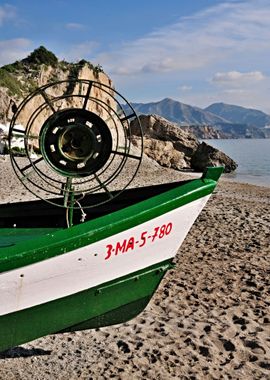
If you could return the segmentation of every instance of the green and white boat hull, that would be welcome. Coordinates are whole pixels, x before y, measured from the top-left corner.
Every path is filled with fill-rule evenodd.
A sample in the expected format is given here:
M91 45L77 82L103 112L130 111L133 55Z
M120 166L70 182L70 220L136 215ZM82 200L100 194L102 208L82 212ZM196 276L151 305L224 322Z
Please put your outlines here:
M223 168L210 168L201 178L181 183L171 189L122 209L69 228L13 228L8 227L0 229L0 351L48 334L99 327L127 321L142 311L148 303L167 270L173 266L172 261L179 247L213 191Z

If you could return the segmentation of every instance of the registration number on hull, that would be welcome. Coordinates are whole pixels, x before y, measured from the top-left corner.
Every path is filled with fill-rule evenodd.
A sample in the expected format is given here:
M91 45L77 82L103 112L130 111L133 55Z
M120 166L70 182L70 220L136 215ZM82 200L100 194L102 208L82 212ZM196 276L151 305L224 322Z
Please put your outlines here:
M114 255L125 253L132 251L136 248L141 248L149 244L155 243L157 241L164 238L170 234L172 230L173 226L171 222L167 223L157 227L155 227L151 232L147 231L143 231L139 237L132 236L128 238L121 241L118 241L114 244L106 244L106 255L105 260L109 259Z

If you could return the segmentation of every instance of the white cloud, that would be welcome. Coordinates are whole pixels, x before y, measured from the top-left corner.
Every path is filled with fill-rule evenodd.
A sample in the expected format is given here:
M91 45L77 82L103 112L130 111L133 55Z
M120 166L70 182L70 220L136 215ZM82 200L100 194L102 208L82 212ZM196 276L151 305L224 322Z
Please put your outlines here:
M15 39L1 41L0 39L0 66L11 63L17 60L24 58L30 53L31 41L27 39L22 38L19 38Z
M68 23L65 25L66 29L73 30L81 30L85 28L86 27L82 24L78 23Z
M237 95L237 96L241 95L245 95L247 92L247 91L241 88L232 88L228 89L225 89L223 92L224 94L232 96L230 95Z
M265 95L266 93L265 89L260 87L254 87L256 88L236 89L227 89L223 91L220 95L222 99L225 103L234 104L250 108L258 109L270 114L270 108L269 104L268 99Z
M186 70L193 70L222 62L233 57L240 60L242 56L248 55L253 56L259 52L269 53L270 30L269 26L270 12L270 2L266 0L246 1L225 2L189 17L181 18L178 23L157 30L139 39L127 42L112 52L99 56L98 59L111 73L123 75L141 73L162 73Z
M1 40L0 38L0 66L11 63L19 59L25 58L30 52L31 42L29 39L23 38L13 38L15 39ZM5 5L0 5L0 28L5 26L3 25L14 20L18 21L17 14L17 10L15 7L8 4L3 4Z
M261 71L244 72L234 71L231 71L227 72L218 72L213 76L212 81L212 82L223 85L238 86L248 85L253 84L256 82L262 81L265 77L262 73Z
M192 86L187 85L184 85L180 86L179 90L180 88L180 90L185 92L188 91L192 90Z
M0 27L6 22L7 22L15 18L16 16L16 8L10 5L6 4L2 6L0 6Z

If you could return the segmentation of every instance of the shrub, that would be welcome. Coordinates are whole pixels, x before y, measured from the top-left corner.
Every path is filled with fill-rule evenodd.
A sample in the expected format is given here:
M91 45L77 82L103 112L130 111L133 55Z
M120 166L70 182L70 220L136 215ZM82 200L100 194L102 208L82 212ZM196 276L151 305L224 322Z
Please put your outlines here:
M8 88L9 95L12 96L17 95L21 95L22 91L22 86L18 80L9 72L2 68L0 68L0 86Z
M52 52L47 50L44 46L40 46L40 47L36 49L26 58L21 61L28 64L38 64L38 65L42 64L54 66L58 63L58 59L57 58Z

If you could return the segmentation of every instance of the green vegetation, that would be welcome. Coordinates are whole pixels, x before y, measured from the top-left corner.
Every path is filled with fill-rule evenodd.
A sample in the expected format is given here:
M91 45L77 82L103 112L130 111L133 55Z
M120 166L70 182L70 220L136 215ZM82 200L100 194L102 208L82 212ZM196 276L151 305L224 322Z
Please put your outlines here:
M8 96L20 98L29 92L36 90L38 86L38 81L42 67L46 72L51 67L58 69L50 71L50 82L55 82L58 80L59 70L63 70L64 72L68 72L68 79L71 80L66 91L66 94L71 94L74 90L75 82L78 78L81 69L86 66L93 71L94 77L98 80L100 72L104 72L100 65L95 65L83 59L76 63L71 63L64 61L58 61L58 59L52 52L47 50L44 46L41 46L36 49L26 58L4 66L0 68L0 87L4 87L8 89Z
M23 70L24 66L22 62L23 61L18 61L14 62L14 63L3 66L2 69L3 69L10 73L16 73L16 71L18 71Z
M12 96L21 95L23 90L22 84L16 79L16 77L9 72L3 68L0 68L0 86L8 88L8 92L10 96Z
M89 62L83 59L84 60L81 60L77 63L73 63L69 64L69 72L68 79L71 80L71 81L68 86L66 91L66 95L69 95L73 93L75 85L75 80L77 80L79 75L79 73L83 66L87 65L93 72L96 79L98 79L99 75L99 73L104 71L100 65L95 66Z
M41 65L41 64L53 66L53 67L58 63L58 59L57 58L52 52L47 50L44 46L40 46L40 47L36 49L26 58L22 60L23 63Z
M102 66L98 64L97 66L92 66L94 65L90 64L89 65L93 70L95 78L98 79L99 74L100 72L104 72Z
M35 79L29 78L27 81L27 83L26 87L28 92L30 93L36 90L38 87L37 83L33 80ZM25 91L25 88L24 89Z
M14 146L11 150L12 154L15 156L26 156L26 152L25 148L21 148L17 146Z
M66 91L66 95L69 95L73 93L75 86L75 80L78 79L79 72L81 68L81 65L77 64L71 64L69 71L68 79L70 80L70 81L67 87Z

